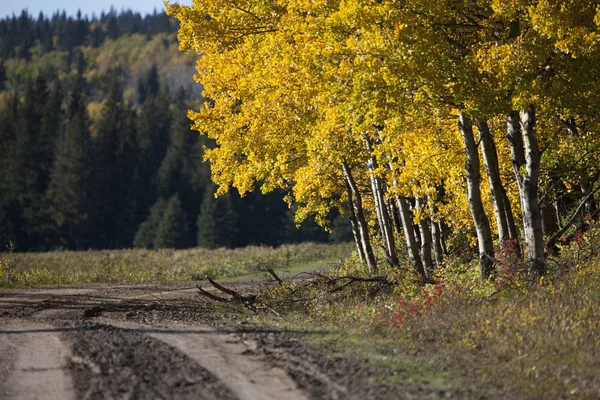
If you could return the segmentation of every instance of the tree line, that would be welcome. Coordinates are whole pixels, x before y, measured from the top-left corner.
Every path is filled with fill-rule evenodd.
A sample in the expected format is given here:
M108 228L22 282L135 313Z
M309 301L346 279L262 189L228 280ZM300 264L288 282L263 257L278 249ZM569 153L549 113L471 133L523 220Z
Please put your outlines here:
M79 10L75 17L67 16L65 11L55 13L51 16L44 15L41 11L37 17L30 15L27 10L23 10L19 16L14 15L0 20L0 57L5 59L15 57L27 60L31 57L31 50L35 48L38 52L46 53L52 51L67 51L70 55L80 46L88 45L94 47L98 47L108 40L135 33L153 36L159 33L174 33L177 29L177 22L162 12L156 12L143 16L139 13L128 10L118 12L112 7L108 12L90 16L84 15Z
M169 87L152 61L133 85L126 85L132 78L125 69L115 68L100 79L90 79L87 74L90 67L83 53L76 46L72 60L60 71L50 68L37 68L34 75L21 76L9 89L0 92L0 238L3 243L14 240L18 250L131 248L235 247L249 245L277 245L287 242L330 240L330 235L315 225L307 224L297 231L291 212L282 200L284 193L280 192L264 196L254 190L242 199L236 193L215 199L208 166L203 161L205 149L213 147L213 142L191 130L187 110L202 100L181 89L174 90ZM44 17L32 23L33 31L46 25ZM0 26L14 23L14 19L0 21ZM130 14L123 14L117 18L118 25ZM125 97L126 90L134 94Z
M509 250L522 259L530 278L537 279L547 273L547 259L574 230L585 229L588 218L598 218L597 196L600 173L598 122L600 63L600 9L595 1L541 0L498 1L378 0L264 2L199 0L192 6L170 3L166 11L180 21L179 38L183 51L202 53L196 72L211 101L192 114L195 129L217 142L207 154L220 195L235 187L243 194L259 182L263 191L289 190L288 201L301 204L296 215L298 221L315 212L320 223L326 226L331 209L342 209L350 218L358 254L370 273L378 272L377 246L383 247L383 259L393 266L399 266L400 240L416 273L429 282L434 269L461 238L474 241L483 279L496 275L498 250Z

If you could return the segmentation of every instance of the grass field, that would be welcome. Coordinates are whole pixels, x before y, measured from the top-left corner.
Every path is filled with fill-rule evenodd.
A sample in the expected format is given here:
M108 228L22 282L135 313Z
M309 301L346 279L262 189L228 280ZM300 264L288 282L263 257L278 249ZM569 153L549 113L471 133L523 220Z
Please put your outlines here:
M220 279L228 279L245 276L255 276L261 274L269 267L275 270L292 272L315 269L333 265L350 254L352 246L348 244L323 244L306 243L294 245L285 245L277 248L265 247L249 247L237 249L138 250L70 251L59 251L39 253L0 253L0 288L19 287L32 287L52 285L74 285L100 283L151 283L189 282L202 279L206 275Z

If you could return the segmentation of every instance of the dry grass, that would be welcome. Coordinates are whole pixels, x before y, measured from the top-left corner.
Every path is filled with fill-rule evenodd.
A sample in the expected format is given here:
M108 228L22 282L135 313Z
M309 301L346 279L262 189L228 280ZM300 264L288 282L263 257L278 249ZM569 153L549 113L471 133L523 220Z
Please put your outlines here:
M47 285L106 283L184 282L202 279L206 275L216 278L229 278L257 274L269 267L276 269L294 270L324 267L335 263L350 253L351 246L344 244L320 244L306 243L295 245L285 245L277 248L265 247L249 247L237 249L139 250L73 251L60 251L40 253L8 253L0 254L1 260L11 260L6 267L0 269L0 287L29 287Z
M411 276L396 272L389 273L399 281L398 285L377 296L368 296L372 286L359 285L334 294L326 294L327 288L313 289L306 297L318 296L303 308L297 308L285 317L288 324L306 324L335 331L343 330L345 334L334 339L335 346L347 349L369 349L375 359L384 353L387 365L405 365L407 359L422 364L430 374L449 377L446 382L454 380L460 385L474 391L482 390L493 398L502 397L540 399L574 398L579 399L600 398L600 227L596 226L567 247L549 262L550 272L545 278L533 284L527 283L518 264L510 257L501 261L499 277L493 282L480 280L476 263L464 264L450 260L444 268L437 272L438 286L420 287ZM415 374L424 372L417 368Z

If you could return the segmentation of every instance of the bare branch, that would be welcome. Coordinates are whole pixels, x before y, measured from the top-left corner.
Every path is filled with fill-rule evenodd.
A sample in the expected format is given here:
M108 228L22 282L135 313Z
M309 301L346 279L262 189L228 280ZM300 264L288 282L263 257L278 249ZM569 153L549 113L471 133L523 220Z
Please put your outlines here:
M549 248L554 246L558 240L575 222L577 217L587 202L592 198L594 194L600 190L600 185L589 192L582 200L565 225L558 231L547 241L546 246Z
M284 283L282 279L274 272L272 268L268 267L270 268L267 268L267 272L282 286L284 286Z
M198 285L195 286L198 288L200 294L212 300L220 302L231 302L231 299L229 299L221 297L214 295L211 293L206 291L201 287Z

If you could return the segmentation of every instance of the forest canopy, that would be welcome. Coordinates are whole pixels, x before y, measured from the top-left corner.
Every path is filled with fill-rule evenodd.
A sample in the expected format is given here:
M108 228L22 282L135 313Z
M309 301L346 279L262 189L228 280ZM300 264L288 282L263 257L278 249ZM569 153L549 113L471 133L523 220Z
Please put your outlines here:
M264 193L286 189L289 203L297 203L296 221L314 213L323 226L334 208L342 210L351 220L358 254L371 273L376 271L375 244L383 245L386 262L399 265L397 239L402 237L414 270L426 281L457 238L466 236L476 243L482 277L494 276L495 251L509 248L525 259L530 278L544 276L548 256L574 229L586 229L585 216L597 218L600 167L598 109L600 102L600 8L596 1L547 0L483 1L380 0L264 1L194 0L192 7L167 1L167 12L179 20L179 46L184 52L198 55L196 80L202 83L207 102L190 114L195 129L217 143L206 154L219 195L235 188L243 195L258 185Z

